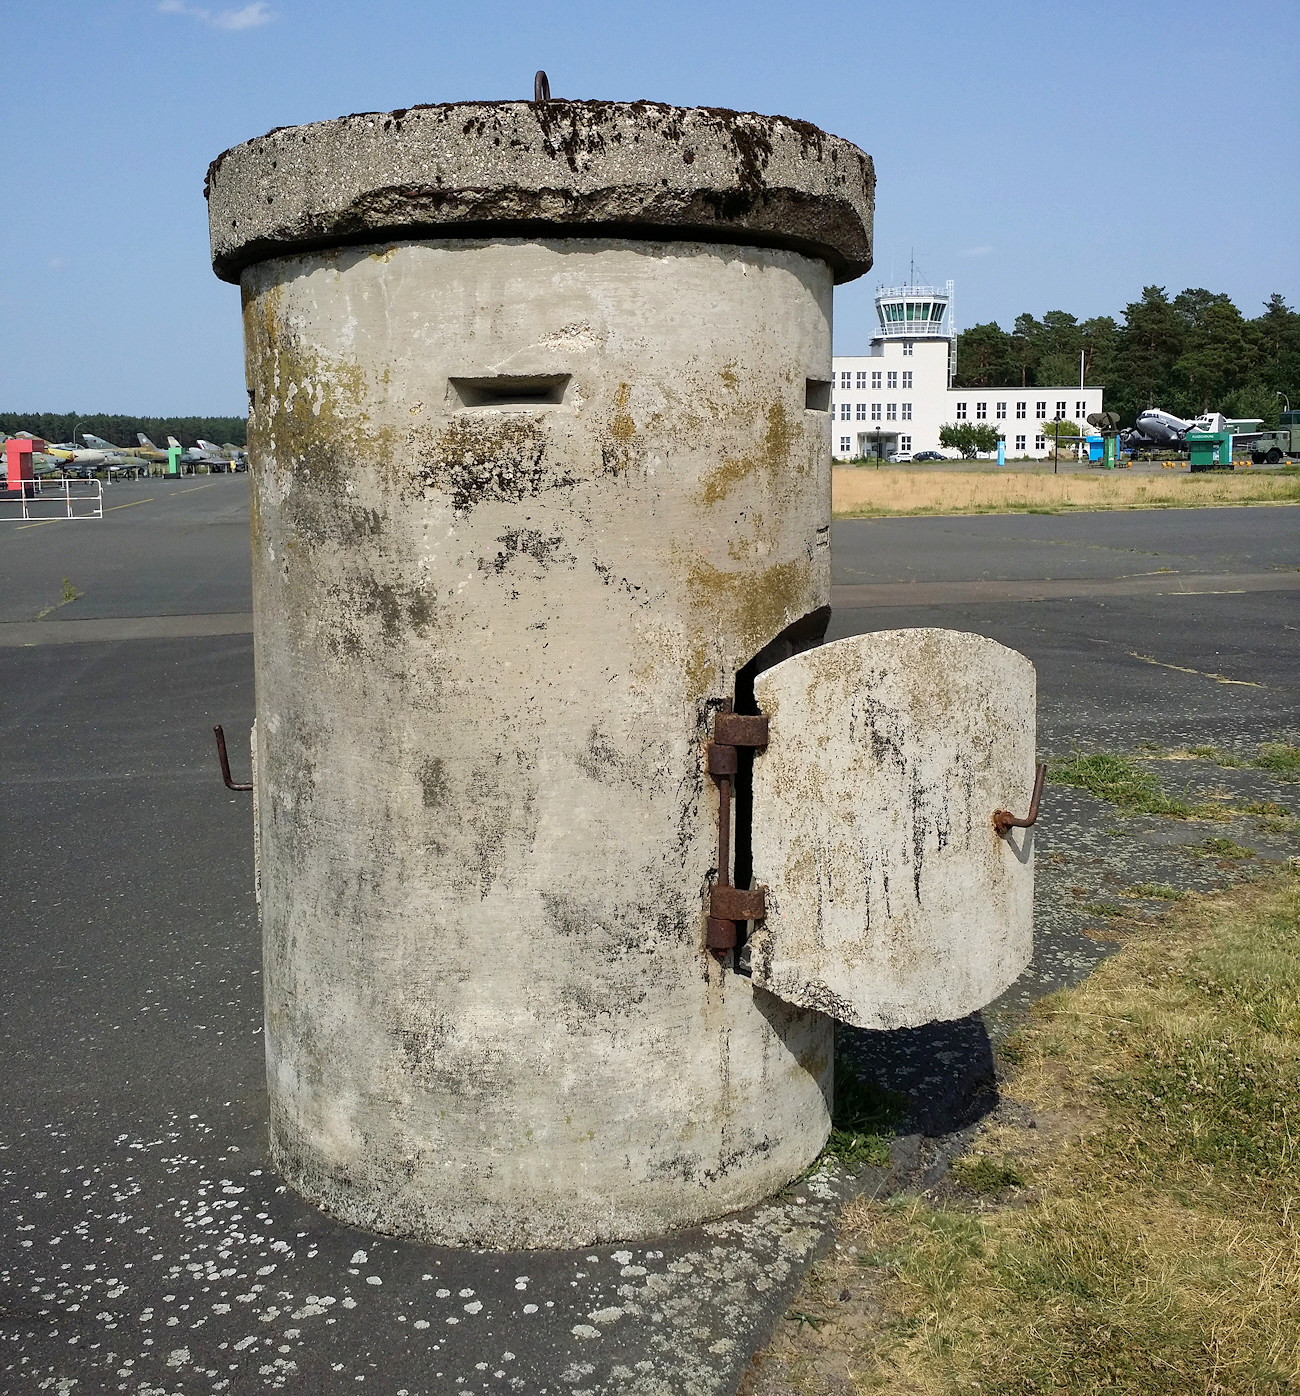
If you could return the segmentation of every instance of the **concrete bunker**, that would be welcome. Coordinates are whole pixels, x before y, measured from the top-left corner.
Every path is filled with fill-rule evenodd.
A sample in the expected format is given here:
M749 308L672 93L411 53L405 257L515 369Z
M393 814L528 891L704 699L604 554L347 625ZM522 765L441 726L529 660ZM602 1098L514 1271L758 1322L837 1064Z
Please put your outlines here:
M713 109L551 100L429 106L278 130L226 152L208 171L213 268L242 289L249 393L257 708L254 779L273 1159L295 1189L351 1224L450 1244L553 1247L648 1236L720 1215L768 1196L809 1165L827 1138L832 1087L832 1014L872 1027L961 1015L990 1000L1028 959L1032 841L993 830L992 810L1024 803L1033 756L1033 669L993 642L926 630L819 645L829 601L831 289L870 269L874 175L867 155L803 122ZM747 771L737 864L730 818L731 781Z

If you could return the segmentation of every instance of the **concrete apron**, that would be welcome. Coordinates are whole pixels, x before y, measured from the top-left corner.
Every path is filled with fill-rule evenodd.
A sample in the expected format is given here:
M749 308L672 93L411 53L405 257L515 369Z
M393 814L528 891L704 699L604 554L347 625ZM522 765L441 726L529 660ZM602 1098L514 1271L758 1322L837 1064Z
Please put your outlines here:
M260 860L272 1152L287 1181L326 1210L359 1226L446 1243L515 1248L643 1238L722 1215L768 1196L808 1166L829 1132L831 1019L777 1000L703 950L704 897L716 864L716 795L701 758L711 716L741 668L784 629L829 602L829 465L818 384L830 378L831 273L825 262L790 251L700 242L584 239L422 239L276 257L243 271L252 472Z

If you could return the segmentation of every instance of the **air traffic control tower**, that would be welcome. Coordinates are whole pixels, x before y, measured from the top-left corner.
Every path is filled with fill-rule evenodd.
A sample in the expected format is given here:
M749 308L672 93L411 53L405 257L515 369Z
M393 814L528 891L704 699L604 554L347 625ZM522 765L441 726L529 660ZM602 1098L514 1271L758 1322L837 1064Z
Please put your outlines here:
M953 312L954 282L948 279L944 288L930 285L912 284L877 287L875 301L879 324L874 340L931 340L942 339L948 341L948 387L952 386L955 369L956 331Z

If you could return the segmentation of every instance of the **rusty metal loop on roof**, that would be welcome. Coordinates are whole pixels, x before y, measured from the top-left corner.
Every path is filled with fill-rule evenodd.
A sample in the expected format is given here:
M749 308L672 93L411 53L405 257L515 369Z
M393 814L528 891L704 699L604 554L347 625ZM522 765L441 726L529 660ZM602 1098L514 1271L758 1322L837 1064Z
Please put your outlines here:
M544 70L538 70L535 75L533 101L538 102L548 102L552 99L548 76Z

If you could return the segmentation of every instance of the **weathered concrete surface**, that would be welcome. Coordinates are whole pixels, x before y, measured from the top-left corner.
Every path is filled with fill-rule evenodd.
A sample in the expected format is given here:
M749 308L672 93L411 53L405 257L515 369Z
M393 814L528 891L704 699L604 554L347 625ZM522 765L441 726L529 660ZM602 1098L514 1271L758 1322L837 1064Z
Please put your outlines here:
M450 1242L519 1247L635 1238L710 1218L766 1197L807 1166L827 1134L832 1024L818 1013L783 1004L704 953L703 898L715 860L716 797L701 764L711 711L755 652L829 597L828 416L808 404L809 384L829 378L831 273L824 264L787 251L694 243L560 239L400 243L281 258L247 269L243 281L249 379L261 874L273 1153L285 1177L331 1212L364 1227Z
M218 275L234 283L251 263L294 251L395 237L599 234L733 242L796 249L830 265L838 282L852 280L870 269L875 180L871 158L850 143L799 120L709 108L683 108L648 102L465 102L364 114L277 130L227 151L212 164L207 178L213 263Z
M751 949L752 978L784 1000L815 1008L861 1028L892 1029L963 1017L985 1006L1016 980L1032 953L1033 830L1015 829L1000 839L990 821L997 808L1023 814L1029 803L1035 756L1035 680L1033 666L1023 655L978 635L940 629L907 629L844 638L786 661L756 678L756 701L770 719L771 741L753 764L753 865L755 881L767 885L767 918L756 926Z

